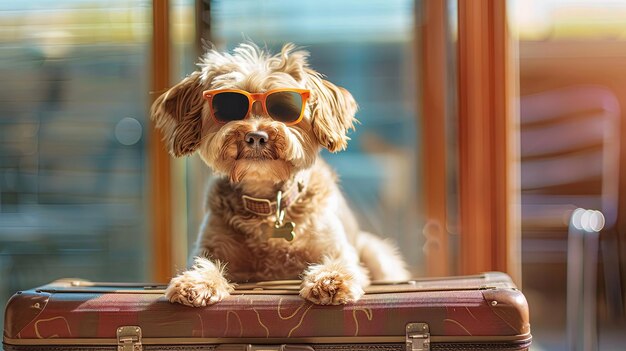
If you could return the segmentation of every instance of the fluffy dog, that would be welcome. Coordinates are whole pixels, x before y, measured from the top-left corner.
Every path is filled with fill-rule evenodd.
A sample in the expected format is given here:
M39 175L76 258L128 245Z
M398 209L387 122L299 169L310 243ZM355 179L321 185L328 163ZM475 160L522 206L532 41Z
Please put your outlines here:
M317 304L343 304L358 301L371 280L406 280L410 276L395 247L371 234L360 230L338 187L336 175L318 155L322 147L334 152L345 149L349 138L346 133L354 127L357 105L348 91L329 82L307 64L308 53L290 44L285 45L279 54L273 55L251 43L243 43L230 54L208 49L197 70L158 98L152 106L152 117L163 134L171 154L178 157L198 152L202 159L218 176L208 193L205 216L196 246L195 263L191 268L171 279L165 295L170 301L192 306L207 306L228 297L237 282L301 278L300 296Z

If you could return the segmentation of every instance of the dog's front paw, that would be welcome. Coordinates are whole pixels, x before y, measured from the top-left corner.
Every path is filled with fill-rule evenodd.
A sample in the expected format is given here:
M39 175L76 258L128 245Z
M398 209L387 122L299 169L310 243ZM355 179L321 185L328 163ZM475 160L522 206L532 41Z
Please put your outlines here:
M328 270L321 266L311 267L308 272L304 277L301 287L300 296L316 304L325 305L337 305L355 302L360 299L364 292L362 288L350 274L336 270Z
M229 296L233 288L224 277L220 276L213 279L207 280L203 279L192 271L187 271L178 276L172 278L166 290L165 294L169 301L173 303L178 303L189 306L196 307L204 307L216 303Z

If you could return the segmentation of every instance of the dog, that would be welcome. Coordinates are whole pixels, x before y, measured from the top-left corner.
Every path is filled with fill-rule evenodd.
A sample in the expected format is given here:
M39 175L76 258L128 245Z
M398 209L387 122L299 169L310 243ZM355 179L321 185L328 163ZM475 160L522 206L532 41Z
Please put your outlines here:
M308 52L286 43L278 54L272 54L250 42L244 42L228 54L209 47L198 64L199 69L158 97L151 107L151 117L162 134L171 154L176 157L197 153L217 176L207 195L205 216L196 245L193 266L172 278L166 290L166 296L171 302L196 307L211 305L229 296L237 282L301 279L300 296L316 304L333 305L352 303L360 299L371 280L404 281L410 276L403 259L392 244L360 229L339 188L336 174L318 155L323 147L334 153L345 149L349 140L347 133L354 128L357 103L348 91L331 83L308 65Z

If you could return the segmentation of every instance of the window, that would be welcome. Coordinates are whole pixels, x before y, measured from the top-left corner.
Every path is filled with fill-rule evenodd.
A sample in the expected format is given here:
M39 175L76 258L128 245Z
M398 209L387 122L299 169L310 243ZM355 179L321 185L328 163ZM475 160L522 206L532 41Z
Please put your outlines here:
M422 241L421 229L418 158L418 134L414 50L414 3L406 0L364 2L360 1L335 1L295 2L286 0L269 2L247 1L214 1L211 6L211 40L221 50L230 50L247 38L276 52L287 42L292 42L311 52L310 64L316 70L326 75L332 82L344 87L352 93L360 107L357 118L361 122L352 133L347 151L331 155L324 151L323 156L339 174L342 188L364 229L392 239L402 248L403 254L418 275L422 265L421 245ZM190 227L190 243L196 238L197 227ZM191 206L201 206L202 202L190 203Z
M147 275L146 224L144 202L146 180L144 138L146 132L149 83L148 70L151 20L149 2L132 0L90 1L68 0L39 0L29 1L5 0L0 5L0 92L0 277L0 306L17 290L30 288L64 276L106 281L143 281Z

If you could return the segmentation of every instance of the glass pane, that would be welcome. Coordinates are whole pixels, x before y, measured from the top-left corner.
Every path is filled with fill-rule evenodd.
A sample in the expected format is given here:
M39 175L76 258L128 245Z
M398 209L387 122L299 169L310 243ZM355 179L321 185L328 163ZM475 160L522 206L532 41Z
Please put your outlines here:
M624 316L626 268L626 247L624 237L625 199L623 189L626 179L622 174L626 160L624 137L626 131L624 121L626 101L626 71L622 68L626 57L624 17L626 2L611 0L589 1L534 0L528 1L510 0L513 25L519 35L520 149L523 287L533 314L533 343L544 349L572 349L574 344L596 345L599 350L621 349L624 342ZM598 234L591 229L593 222L586 226L584 219L596 217L596 213L581 211L576 208L602 211L605 221L603 230ZM576 213L585 215L582 222L576 220Z
M349 90L360 106L357 116L360 122L350 136L348 150L334 154L324 152L323 156L340 175L342 188L357 215L362 228L393 240L401 247L404 256L418 275L422 266L421 203L419 193L420 176L417 167L419 159L415 71L414 34L414 2L407 0L381 1L332 1L296 2L287 0L267 2L248 1L215 1L212 5L211 29L212 39L220 50L231 50L247 37L276 53L285 42L292 42L311 52L310 61L311 67L327 76L330 81Z
M146 246L144 202L145 173L144 128L147 124L149 43L151 23L149 2L130 0L112 0L105 2L70 0L3 0L0 4L0 112L0 278L0 306L15 292L64 277L76 277L93 280L127 281L146 280Z

